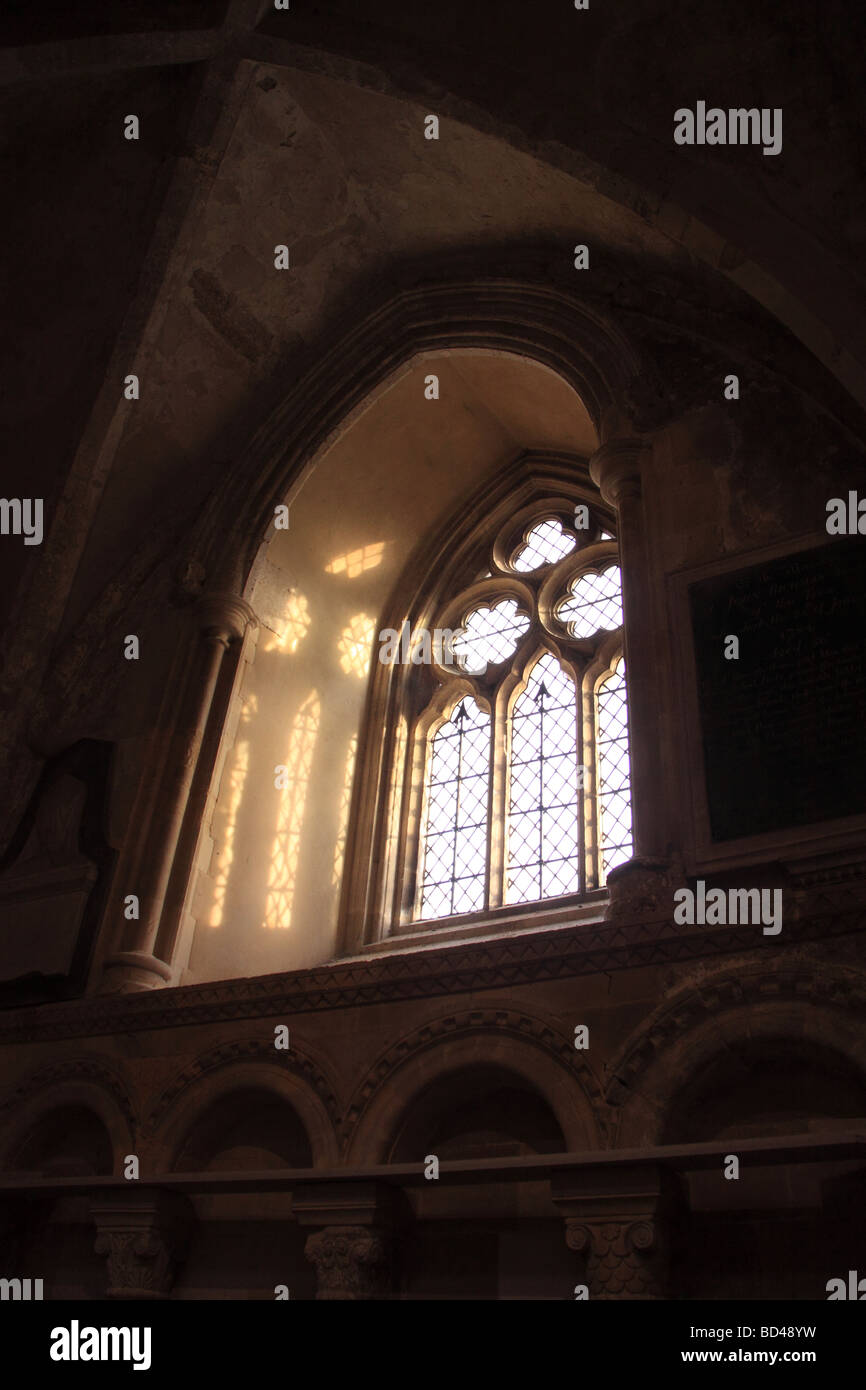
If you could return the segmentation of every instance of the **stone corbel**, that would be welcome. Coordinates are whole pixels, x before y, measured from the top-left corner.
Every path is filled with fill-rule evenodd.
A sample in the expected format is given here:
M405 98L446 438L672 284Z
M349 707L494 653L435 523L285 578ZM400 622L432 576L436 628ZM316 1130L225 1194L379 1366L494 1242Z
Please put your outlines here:
M677 889L687 885L682 862L677 856L671 859L656 859L644 857L636 857L611 870L606 881L610 896L605 915L606 920L620 922L637 921L670 920L674 910L674 894Z

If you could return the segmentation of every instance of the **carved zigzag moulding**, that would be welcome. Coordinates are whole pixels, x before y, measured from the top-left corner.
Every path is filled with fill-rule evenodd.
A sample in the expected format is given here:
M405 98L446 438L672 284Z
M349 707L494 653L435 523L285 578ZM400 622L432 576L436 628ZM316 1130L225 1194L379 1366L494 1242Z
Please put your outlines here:
M6 1042L133 1032L246 1018L279 1016L459 994L653 965L667 965L729 953L767 949L767 944L752 926L712 928L681 925L659 919L648 921L585 923L436 948L349 959L311 969L124 995L91 996L80 1000L12 1009L0 1014L0 1041ZM860 905L843 911L800 918L787 923L775 950L800 942L861 932L864 912Z

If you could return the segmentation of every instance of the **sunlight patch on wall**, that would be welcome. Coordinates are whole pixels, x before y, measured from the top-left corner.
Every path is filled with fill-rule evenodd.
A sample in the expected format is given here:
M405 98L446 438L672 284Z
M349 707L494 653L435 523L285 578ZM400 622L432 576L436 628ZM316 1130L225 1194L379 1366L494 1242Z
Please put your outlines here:
M357 735L353 735L350 741L345 767L339 814L338 833L335 849L332 879L332 886L339 888L342 875L346 844L351 796L358 741Z
M307 598L295 591L290 591L286 598L282 613L277 621L276 630L268 634L268 640L262 649L266 652L277 650L290 653L295 652L311 623Z
M385 546L384 542L370 543L363 547L334 558L326 567L326 572L330 574L344 574L349 578L356 577L365 571L375 567L381 563Z
M344 672L363 678L368 674L375 627L375 620L362 612L353 616L339 638L337 644L341 667Z
M217 927L222 924L229 876L234 857L234 845L238 816L249 766L250 748L248 739L242 739L236 743L227 773L224 793L222 787L215 812L212 833L215 842L218 836L217 820L222 824L222 848L218 851L215 844L213 857L218 860L218 868L213 877L213 901L208 920L208 926ZM257 712L258 704L256 694L250 694L242 705L238 723L247 726ZM225 796L224 810L221 804Z
M249 765L249 743L245 740L236 746L227 787L228 797L226 809L222 848L219 854L219 868L214 878L213 902L208 921L208 926L217 927L222 925L229 875L234 855L234 842L237 818Z
M315 745L320 722L321 705L316 691L312 691L295 714L290 731L285 766L287 770L285 787L279 789L280 802L275 836L271 852L268 876L268 887L263 925L267 929L288 929L291 922L305 807Z

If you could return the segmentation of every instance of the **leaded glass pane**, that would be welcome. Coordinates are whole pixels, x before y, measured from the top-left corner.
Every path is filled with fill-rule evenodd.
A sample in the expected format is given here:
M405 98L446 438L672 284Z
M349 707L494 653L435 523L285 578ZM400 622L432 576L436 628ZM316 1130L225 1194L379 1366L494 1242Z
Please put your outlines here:
M531 572L545 565L553 564L575 549L576 539L564 532L560 522L554 519L545 519L532 528L528 534L525 542L515 553L511 567L518 572Z
M611 869L631 858L633 852L625 661L621 659L615 670L598 689L596 701L601 865L603 882Z
M421 850L421 920L481 910L486 900L490 734L490 718L469 698L456 708L449 721L440 727L432 740L423 840Z
M463 668L468 672L483 672L487 665L502 662L512 655L529 625L529 618L518 612L517 600L507 598L491 607L480 607L469 614L463 624L465 635L454 640L453 650Z
M591 637L600 630L615 632L623 623L620 571L618 566L612 566L600 573L590 572L581 576L571 585L571 595L557 606L557 617L565 624L574 637L583 638Z
M515 704L511 718L509 800L506 877L506 902L525 902L580 891L578 820L578 776L575 683L551 654L545 654L535 665L525 689Z

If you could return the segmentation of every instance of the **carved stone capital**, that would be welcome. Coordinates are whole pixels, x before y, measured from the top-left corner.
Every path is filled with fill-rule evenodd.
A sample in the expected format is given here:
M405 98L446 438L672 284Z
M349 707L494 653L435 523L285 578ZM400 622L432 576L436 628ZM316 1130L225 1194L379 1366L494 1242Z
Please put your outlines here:
M646 857L636 857L610 871L607 882L611 898L605 913L605 920L624 921L642 919L652 920L670 918L673 912L673 895L676 889L685 885L684 869L677 859L669 860Z
M632 1220L568 1218L566 1222L566 1243L570 1249L585 1255L591 1297L603 1300L653 1299L665 1297L666 1253L658 1224L651 1218Z
M565 1238L568 1248L583 1256L590 1298L608 1300L652 1299L668 1297L669 1232L672 1219L682 1200L677 1180L657 1166L632 1163L612 1166L585 1165L557 1174L552 1180L552 1198L565 1219Z
M220 641L225 645L242 639L248 626L256 626L258 622L257 616L248 602L238 595L230 592L208 592L200 597L196 606L196 615L202 632L206 638Z
M619 509L625 501L640 499L641 494L641 471L642 459L647 447L646 442L637 436L613 439L601 445L589 459L589 470L605 501Z
M390 1242L384 1233L368 1226L331 1226L310 1235L306 1241L305 1255L315 1265L318 1281L317 1300L365 1300L388 1297L389 1290Z
M108 1270L107 1292L109 1299L164 1299L169 1296L177 1266L184 1257L193 1216L190 1204L182 1194L139 1189L122 1198L107 1197L92 1205L91 1214L97 1228L96 1253L106 1257Z
M114 954L105 961L100 989L101 994L132 993L161 988L173 982L173 971L171 967L148 952L131 950Z

